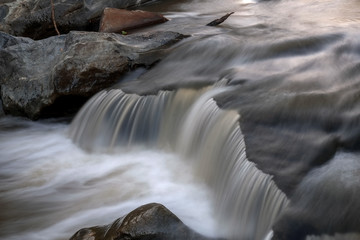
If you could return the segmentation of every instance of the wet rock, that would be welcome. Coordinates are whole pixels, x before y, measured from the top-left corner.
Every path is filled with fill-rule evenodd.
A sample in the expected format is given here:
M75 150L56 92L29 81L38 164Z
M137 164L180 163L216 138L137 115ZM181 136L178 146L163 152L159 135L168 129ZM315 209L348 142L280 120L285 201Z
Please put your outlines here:
M123 31L139 28L156 24L162 23L168 21L162 14L138 10L134 11L130 11L122 9L105 8L103 14L101 18L99 30L101 32L113 32L120 33Z
M147 67L161 59L164 48L186 37L174 32L157 32L138 34L127 36L111 33L81 32L71 32L66 35L56 36L42 40L35 41L25 38L16 38L4 33L0 33L0 74L1 98L3 102L4 111L8 114L26 116L32 119L38 118L55 103L61 106L59 99L64 101L64 104L68 104L67 97L73 98L77 96L88 97L102 89L108 87L117 82L124 73L139 66Z
M233 14L234 14L234 12L230 12L232 13L229 13L225 15L218 19L216 19L213 21L205 25L210 26L216 26L224 22L227 18Z
M162 205L157 203L149 203L151 204L144 205L134 210L128 214L116 220L112 223L108 225L91 227L82 229L75 233L69 240L110 240L114 239L121 240L148 240L152 239L163 240L193 240L191 239L203 240L210 239L195 232L188 227L175 215L172 212Z
M31 0L27 1L11 1L7 3L2 1L0 4L0 31L4 31L12 35L29 37L35 39L41 39L52 36L56 34L51 17L51 5L49 0ZM101 15L105 7L122 8L126 8L139 5L151 0L126 0L122 1L94 0L87 0L83 1L77 0L54 0L54 10L56 23L61 33L67 33L72 30L97 30L100 18Z
M337 153L335 157L326 164L320 167L312 169L304 178L295 191L290 203L273 227L274 235L273 240L287 239L302 240L308 235L319 235L323 234L332 235L336 233L356 233L360 232L360 220L359 216L360 208L360 202L358 198L360 190L360 181L359 177L360 169L360 163L357 155L350 153ZM352 239L345 235L343 239ZM321 239L333 239L325 237Z

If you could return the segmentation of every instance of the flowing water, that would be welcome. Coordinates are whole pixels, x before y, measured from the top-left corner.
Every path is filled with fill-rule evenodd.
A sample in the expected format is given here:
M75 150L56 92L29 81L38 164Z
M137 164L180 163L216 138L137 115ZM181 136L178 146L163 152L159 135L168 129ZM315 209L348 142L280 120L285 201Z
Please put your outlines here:
M262 239L270 230L273 222L287 203L285 195L277 188L269 175L264 174L255 167L254 163L249 162L246 157L244 140L238 122L239 116L237 112L219 109L212 97L227 90L220 87L206 90L179 90L175 92L161 92L156 96L140 96L132 94L126 94L119 90L102 91L85 105L73 122L71 128L72 137L78 145L89 150L112 152L122 146L131 146L139 142L149 146L156 144L161 149L168 149L177 154L191 165L195 175L209 184L214 193L214 205L218 208L215 212L221 222L221 231L228 237L235 238L240 237L246 239Z
M2 132L0 136L1 162L0 174L1 178L1 239L67 239L79 229L88 226L108 224L119 217L144 204L151 202L159 202L165 205L182 219L185 223L206 234L213 235L215 227L214 217L211 208L210 194L207 188L201 183L195 180L193 170L182 161L174 154L142 147L137 147L133 149L119 149L117 154L87 153L75 146L68 136L68 125L57 123L33 123L22 119L10 118L3 118L0 122Z
M167 0L147 5L142 9L162 12L171 20L152 29L165 29L191 34L189 38L176 45L165 59L148 71L141 70L112 88L100 92L88 101L70 123L61 119L32 122L24 119L9 117L0 117L0 204L2 208L0 216L0 239L58 240L67 239L80 228L107 224L143 204L156 201L166 206L191 228L207 236L244 240L278 239L359 239L360 225L359 187L360 113L359 97L360 93L360 2L356 0L249 1L243 0L208 1L190 0ZM227 21L216 27L205 27L207 23L231 11L235 12Z

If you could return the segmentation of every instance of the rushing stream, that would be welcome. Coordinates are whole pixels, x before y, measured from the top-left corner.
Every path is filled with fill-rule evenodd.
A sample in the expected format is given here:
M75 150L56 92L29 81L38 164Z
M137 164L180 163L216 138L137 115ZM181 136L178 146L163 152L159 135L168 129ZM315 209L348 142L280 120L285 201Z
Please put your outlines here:
M143 204L151 202L161 202L174 212L186 223L204 233L212 234L215 225L209 201L209 191L202 184L195 180L191 169L174 154L142 148L138 148L130 150L122 149L116 154L90 154L83 151L74 145L68 137L68 128L67 124L51 123L32 123L21 119L5 118L0 121L2 131L0 136L1 142L1 204L2 208L1 221L1 239L67 239L76 231L84 226L101 225L110 222Z
M356 0L251 1L243 0L210 1L190 0L186 1L164 0L142 7L146 10L163 12L171 21L152 28L178 31L193 35L175 46L168 56L148 71L138 71L112 88L99 92L84 105L71 122L60 119L41 120L36 122L8 116L0 118L0 239L19 240L66 240L80 228L107 224L143 204L157 202L166 206L191 228L207 236L243 240L261 240L270 238L291 240L360 239L360 154L360 30L360 2ZM216 27L205 27L206 23L231 11L235 12L227 21Z

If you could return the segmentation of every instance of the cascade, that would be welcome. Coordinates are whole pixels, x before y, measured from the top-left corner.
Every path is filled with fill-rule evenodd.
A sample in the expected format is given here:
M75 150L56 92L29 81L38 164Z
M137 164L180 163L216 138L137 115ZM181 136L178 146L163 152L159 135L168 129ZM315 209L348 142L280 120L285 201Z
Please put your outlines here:
M34 121L8 115L12 111L6 102L13 97L6 89L12 89L19 97L18 104L23 104L23 99L35 97L47 106L48 95L69 94L44 110L45 116L59 110L58 105L65 106L59 114L68 113L67 103L78 96L78 77L88 77L95 88L91 92L99 90L92 83L102 83L105 72L101 73L89 63L89 59L63 52L55 59L47 49L58 49L58 42L35 41L30 45L24 43L32 40L10 38L1 32L0 47L4 56L1 76L0 123L0 203L2 210L0 217L0 239L13 240L52 240L67 239L81 228L106 224L146 203L159 202L166 206L187 225L204 236L238 240L264 240L279 239L302 240L360 240L360 202L358 198L360 190L360 107L359 103L360 89L360 0L287 1L235 0L139 1L147 4L135 9L161 13L172 21L133 32L174 31L190 36L176 44L140 54L134 49L142 46L118 46L113 54L123 50L129 54L129 72L120 77L120 69L105 61L101 64L111 71L122 90L115 88L101 91L87 102L69 125L69 117ZM15 32L20 25L9 22L23 6L17 1L1 1L0 6L0 29ZM92 56L98 57L108 53L109 38L97 42ZM84 0L83 16L98 9L102 1ZM70 84L63 93L47 90L57 78ZM205 25L229 12L236 12L220 26L210 27ZM136 60L138 53L147 63L152 57L160 59L146 69ZM75 67L64 77L57 69L64 64ZM38 70L38 56L53 59ZM226 80L226 84L211 85L220 79ZM73 69L89 70L84 76ZM206 85L210 87L198 89L182 89ZM41 12L41 5L35 4L32 13L37 9ZM276 185L268 173L276 176ZM171 91L159 91L159 89L178 89ZM7 81L13 77L19 81ZM143 39L150 44L153 40ZM29 107L23 110L29 114ZM38 0L22 1L30 3ZM60 39L67 38L65 33Z
M288 201L285 195L277 188L270 175L265 174L256 168L255 164L249 161L246 156L246 148L239 124L239 114L232 110L223 110L218 107L213 97L222 92L227 91L226 87L215 86L198 90L182 89L175 91L161 91L157 95L141 96L134 94L127 94L118 89L114 89L100 92L87 103L78 114L70 126L70 134L74 142L88 151L100 151L115 152L120 148L140 144L175 152L191 165L200 181L205 181L214 192L214 206L219 223L219 232L228 238L235 239L264 239L271 229L272 224L286 206Z

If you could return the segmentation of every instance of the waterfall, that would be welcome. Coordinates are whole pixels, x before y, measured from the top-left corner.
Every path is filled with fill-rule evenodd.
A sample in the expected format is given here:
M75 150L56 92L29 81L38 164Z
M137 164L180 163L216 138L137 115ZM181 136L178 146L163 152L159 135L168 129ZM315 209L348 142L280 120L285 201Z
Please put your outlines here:
M112 90L108 91L101 91L84 106L74 120L71 126L70 133L73 140L80 146L89 151L99 151L110 152L117 146L130 145L134 143L145 142L148 144L154 143L159 132L160 120L161 115L164 110L166 101L171 95L167 92L163 92L156 96L141 97L133 94L126 94L119 90Z
M82 109L71 124L70 133L73 141L83 148L89 151L100 151L115 152L121 148L139 144L163 149L177 153L193 167L195 173L201 181L205 181L213 191L215 212L218 217L220 234L231 239L264 239L271 229L273 223L288 203L286 196L277 188L270 175L265 174L256 168L255 164L249 161L246 156L246 148L239 124L239 114L233 110L223 110L218 107L213 97L222 92L227 91L227 87L210 87L199 90L183 89L175 91L161 91L157 95L141 96L133 94L127 94L118 89L103 91L94 96Z

